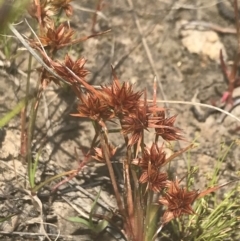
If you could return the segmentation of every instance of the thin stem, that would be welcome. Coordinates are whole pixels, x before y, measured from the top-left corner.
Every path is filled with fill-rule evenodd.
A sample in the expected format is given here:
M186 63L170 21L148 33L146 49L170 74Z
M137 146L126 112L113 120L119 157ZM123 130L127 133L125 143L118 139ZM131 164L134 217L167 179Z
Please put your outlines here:
M150 190L147 191L147 196L146 211L145 227L144 234L145 238L144 240L146 241L150 239L148 239L149 237L149 230L151 230L150 227L150 222L151 206L153 198L153 192Z
M125 229L127 236L129 239L130 240L135 240L134 237L132 230L131 222L129 221L126 210L124 208L121 198L118 188L114 172L112 164L110 158L110 154L109 149L107 143L107 137L106 133L102 132L100 132L100 141L103 152L103 155L106 161L112 185L114 190L115 196L119 210L120 213L122 214L125 221Z
M134 207L134 211L135 225L134 229L136 233L136 238L137 240L142 241L144 237L142 234L141 230L145 229L144 228L144 214L143 209L141 203L142 195L142 189L139 184L136 172L135 170L131 169L132 176L134 184L134 203L135 203Z
M120 211L123 215L125 213L124 209L120 195L117 184L114 172L110 158L109 159L110 155L109 150L105 140L105 137L103 132L100 132L100 141L103 152L104 158L105 158L109 173L110 177L113 187L116 198L117 204Z
M140 240L144 240L144 224L146 224L146 219L145 214L146 216L146 210L143 210L147 207L144 205L143 207L142 204L144 198L144 194L143 191L142 186L139 185L138 178L137 180L137 184L136 184L138 188L137 187L136 193L137 191L137 199L136 201L137 207L135 211L137 212L138 218L135 220L138 220L138 228L137 233L139 234L138 239ZM142 138L140 148L141 146L141 153L144 153L144 131L142 131ZM135 176L135 180L137 178L136 173L135 171L133 174L133 179ZM136 156L136 153L134 153L134 156ZM139 231L142 230L142 232Z
M132 189L130 181L130 174L129 169L130 171L130 166L132 158L131 147L127 147L127 159L124 160L124 170L126 194L126 202L128 214L128 217L131 224L132 229L134 233L135 238L137 233L135 229L136 228L138 228L135 225L134 215L133 200L132 193Z
M25 105L21 112L21 137L20 152L22 157L26 158L27 146L27 141L26 124L26 118L28 103L28 101L30 86L31 68L32 66L32 55L29 54L28 66L27 81L26 86L26 90L25 94L26 96Z
M34 180L33 174L34 176L33 169L34 171L34 166L32 158L32 142L34 131L36 118L37 114L38 106L42 91L41 86L38 92L37 97L34 97L32 103L30 113L28 128L27 135L27 157L28 171L28 175L31 188L33 188L35 184L33 180Z
M39 192L39 189L46 185L48 183L57 179L57 178L61 178L60 177L72 174L74 174L78 171L76 170L72 170L70 171L64 172L54 176L48 179L43 182L42 182L38 185L31 189L31 191L34 195L38 190Z
M95 27L97 20L97 19L98 14L96 13L101 11L102 0L98 0L95 12L94 13L92 19L92 24L91 31L94 35L95 32L96 34Z
M32 151L32 140L34 129L35 120L36 114L34 110L34 107L37 99L38 98L34 97L32 103L30 112L30 116L28 125L27 138L27 144L26 153L28 169L28 175L29 181L31 188L33 188L35 184L34 183L34 177L32 177L33 173L33 168Z
M136 224L134 217L134 207L133 202L132 189L130 179L130 171L129 173L130 166L132 159L132 153L131 148L132 147L128 146L128 137L126 136L124 136L124 140L127 147L127 151L126 158L123 163L124 175L124 182L125 180L124 186L126 189L125 194L126 192L125 199L125 204L127 208L127 212L128 216L127 217L130 224L133 235L136 240L140 241L138 238L139 232L139 228ZM121 126L122 124L120 120Z

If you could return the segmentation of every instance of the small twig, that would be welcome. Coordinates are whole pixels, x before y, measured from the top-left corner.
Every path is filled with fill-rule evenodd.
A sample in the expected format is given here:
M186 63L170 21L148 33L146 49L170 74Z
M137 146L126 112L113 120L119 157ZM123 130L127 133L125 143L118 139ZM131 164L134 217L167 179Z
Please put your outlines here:
M98 0L96 10L93 15L92 20L92 25L91 29L92 33L95 33L95 27L97 20L97 15L98 17L97 12L100 12L102 8L101 6L102 4L102 0Z
M227 34L236 34L236 29L227 27L223 27L217 24L211 23L212 22L200 21L189 21L191 22L184 23L182 26L182 28L187 29L195 27L201 27L206 29L210 29L217 32Z
M75 150L75 154L76 158L79 163L79 165L76 171L73 173L68 177L67 177L63 180L57 184L52 188L52 191L54 191L59 188L59 186L63 185L64 183L68 182L74 178L85 166L88 162L91 156L89 155L83 155L85 156L83 161L80 162L80 160L76 151L76 148Z
M27 79L26 90L26 104L23 108L21 112L21 133L20 152L22 156L22 157L26 158L27 154L27 121L26 123L27 115L28 101L29 96L30 84L31 71L32 61L32 55L29 54L28 67Z
M3 231L0 231L0 235L14 236L17 235L21 237L24 236L29 236L33 237L37 236L35 237L41 236L45 236L45 234L41 233L36 233L20 232L11 232L11 233ZM73 236L66 235L62 235L56 234L48 233L46 234L50 237L58 237L72 239L72 240L74 239ZM77 239L80 240L82 239Z
M40 233L42 233L46 238L47 239L50 241L51 241L51 240L46 232L45 227L44 229L43 214L43 208L41 200L36 196L38 195L33 196L30 190L29 190L22 188L22 192L23 191L31 198L33 206L38 209L39 213L40 223L39 221L40 226L39 229Z
M45 50L45 49L42 44L38 36L34 30L32 28L28 22L26 18L25 21L31 31L35 37L38 41L40 45L42 50L45 54L47 59L49 60L49 58Z
M200 6L192 5L188 4L176 3L173 9L177 10L180 9L190 9L188 10L204 9L209 8L214 6L218 4L214 1L211 3ZM169 4L169 0L157 0L159 1L167 4L168 2Z

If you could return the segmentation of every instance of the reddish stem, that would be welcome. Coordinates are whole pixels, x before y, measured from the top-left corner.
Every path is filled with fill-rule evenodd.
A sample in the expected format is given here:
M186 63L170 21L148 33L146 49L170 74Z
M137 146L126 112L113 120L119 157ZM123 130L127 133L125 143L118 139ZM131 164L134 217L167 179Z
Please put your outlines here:
M93 34L96 33L95 28L97 20L97 12L98 12L102 10L102 0L98 0L98 1L95 13L93 15L92 22L92 26L91 30Z

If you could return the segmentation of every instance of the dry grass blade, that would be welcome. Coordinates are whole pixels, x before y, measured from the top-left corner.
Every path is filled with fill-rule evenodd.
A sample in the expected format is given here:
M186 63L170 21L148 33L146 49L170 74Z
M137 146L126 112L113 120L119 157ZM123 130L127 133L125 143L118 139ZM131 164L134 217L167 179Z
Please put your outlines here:
M158 100L155 102L160 103L164 103L166 102L170 104L178 104L198 106L207 108L216 110L234 119L240 123L240 119L234 115L220 108L210 105L201 103L185 101L169 100ZM147 101L151 101L153 100L149 100Z
M200 193L197 198L201 198L207 195L220 189L225 186L237 181L239 181L239 179L236 180L232 181L230 181L228 182L217 186L211 187L201 192Z
M156 77L157 80L159 85L161 94L163 99L166 100L166 98L165 94L163 90L162 84L161 84L159 75L156 68L152 55L150 50L146 39L142 32L141 26L137 16L135 12L134 11L133 4L132 0L127 0L129 6L132 10L132 12L135 22L136 25L140 36L141 36L142 43L144 47L146 53L151 67L153 72ZM167 102L164 103L167 105Z

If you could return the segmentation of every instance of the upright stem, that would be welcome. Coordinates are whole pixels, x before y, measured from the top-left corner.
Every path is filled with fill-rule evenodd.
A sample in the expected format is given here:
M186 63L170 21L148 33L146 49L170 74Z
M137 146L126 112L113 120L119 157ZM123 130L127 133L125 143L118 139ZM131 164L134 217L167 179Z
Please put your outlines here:
M39 104L40 99L42 92L42 88L40 87L36 97L34 97L32 101L30 113L29 118L28 128L27 135L27 156L28 172L28 176L31 188L32 188L35 186L34 179L33 174L34 176L33 169L32 150L32 142L34 131L36 118Z
M151 205L153 197L153 192L150 190L148 190L147 193L146 211L145 227L144 234L145 236L145 240L147 240L146 238L148 235L149 226L150 218Z
M34 125L35 121L33 120L35 119L34 116L35 116L34 111L34 106L36 101L36 97L34 97L32 101L31 109L30 112L30 116L28 125L27 138L27 143L26 154L27 160L28 172L28 176L31 188L35 187L34 186L34 181L32 175L33 174L32 171L33 167L32 158L32 141Z
M124 210L124 209L120 195L117 184L114 172L111 161L110 160L110 155L108 147L105 141L104 134L105 133L100 132L100 142L102 147L104 158L105 158L109 173L110 177L113 187L116 198L117 204L120 211L123 215L125 213Z
M128 215L129 221L131 224L132 229L135 237L137 236L138 227L135 226L134 213L133 201L132 190L130 179L130 174L129 169L130 171L130 166L132 158L131 147L127 147L127 158L128 159L124 160L124 173L125 179L126 197L126 202ZM127 141L126 139L125 141Z
M142 198L143 194L142 193L142 189L139 184L138 182L138 178L135 170L131 170L133 180L134 184L134 221L135 228L134 226L134 231L136 235L136 240L141 241L143 241L144 237L142 230L144 230L144 214L142 206Z
M125 223L125 229L127 236L129 239L130 240L134 240L134 236L132 231L132 227L130 222L126 211L124 208L121 198L118 188L114 172L110 158L110 154L106 139L107 139L106 133L100 132L100 141L103 152L103 155L106 161L111 181L114 191L118 207L121 214L123 215Z
M153 192L150 190L148 190L148 194L146 206L146 215L145 224L144 237L144 241L154 240L153 239L155 232L156 234L157 222L157 214L160 206L152 204L153 198Z
M30 84L31 69L32 63L32 56L33 55L29 54L28 67L27 81L26 86L26 91L25 95L26 95L25 105L21 112L21 138L20 151L22 158L23 156L26 162L27 148L27 141L26 118L28 103L29 94Z

